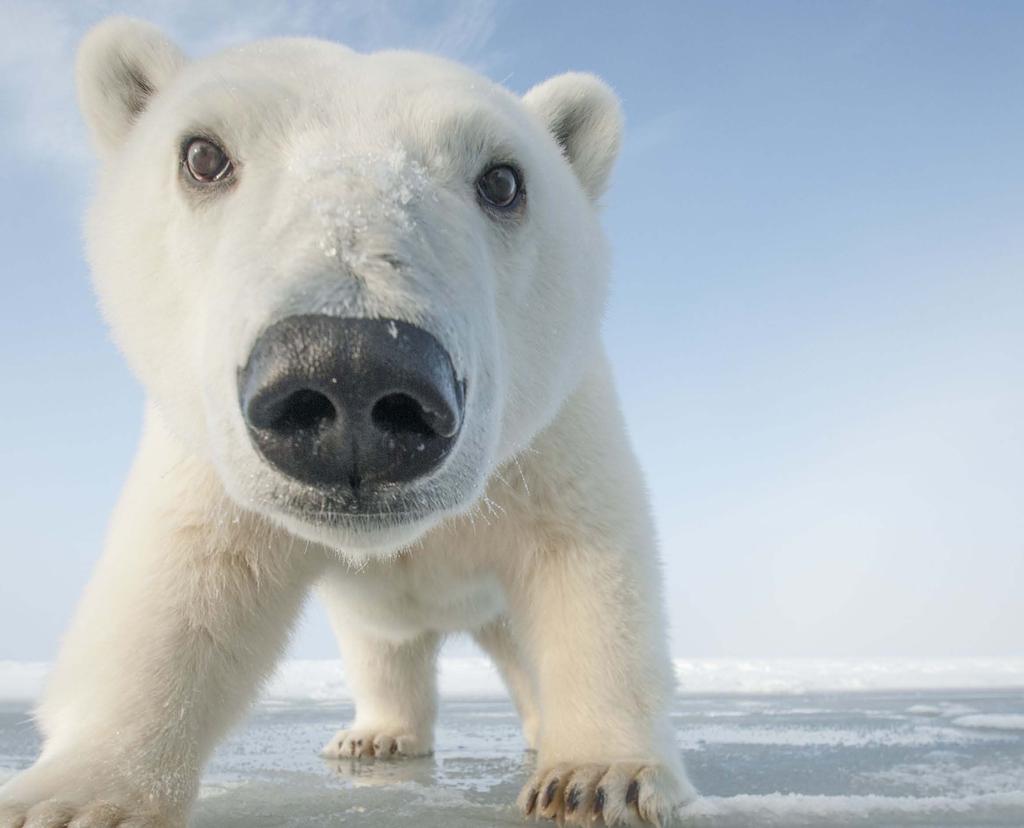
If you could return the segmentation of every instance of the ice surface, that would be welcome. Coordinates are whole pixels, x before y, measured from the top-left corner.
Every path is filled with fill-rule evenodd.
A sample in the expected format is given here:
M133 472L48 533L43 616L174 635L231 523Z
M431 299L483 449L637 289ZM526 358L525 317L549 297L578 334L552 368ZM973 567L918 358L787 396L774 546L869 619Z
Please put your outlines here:
M727 828L734 826L1024 826L1024 730L1004 726L1024 721L1024 691L1003 689L919 690L756 694L690 693L676 698L671 719L678 743L702 798L685 810L685 825ZM442 827L522 825L511 804L534 761L525 750L513 709L505 698L467 698L465 693L443 700L435 756L426 759L376 763L326 762L317 757L320 746L353 715L339 672L309 662L285 669L246 723L219 748L207 772L193 822L195 828L301 828L309 826ZM29 764L39 747L25 701L0 703L0 778ZM489 687L488 683L471 683L487 674L476 659L446 660L444 685L463 682L462 691Z

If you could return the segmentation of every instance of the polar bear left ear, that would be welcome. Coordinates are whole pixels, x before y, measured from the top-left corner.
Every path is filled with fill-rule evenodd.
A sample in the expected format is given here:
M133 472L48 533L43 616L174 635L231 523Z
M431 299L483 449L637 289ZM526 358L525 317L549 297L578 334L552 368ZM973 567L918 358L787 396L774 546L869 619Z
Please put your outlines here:
M109 153L123 142L136 118L144 111L151 99L185 64L186 57L159 29L143 21L125 17L114 17L101 22L86 34L79 48L76 65L76 79L80 108L98 147L104 153Z
M567 73L552 78L532 88L523 98L524 104L538 115L561 147L564 154L591 199L596 201L604 192L620 147L623 128L623 120L619 100L611 88L597 77L586 73Z

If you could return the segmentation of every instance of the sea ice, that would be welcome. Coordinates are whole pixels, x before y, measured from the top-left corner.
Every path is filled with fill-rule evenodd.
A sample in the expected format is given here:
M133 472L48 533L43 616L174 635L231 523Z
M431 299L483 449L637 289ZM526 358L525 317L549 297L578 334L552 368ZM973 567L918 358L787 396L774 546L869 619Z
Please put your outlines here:
M712 828L830 826L1024 826L1024 691L1008 688L951 690L944 686L963 666L931 672L940 688L842 690L867 676L906 683L913 677L905 668L856 667L822 691L769 693L767 688L820 682L828 671L809 666L802 675L791 664L747 669L717 661L703 672L713 691L681 693L675 700L672 717L676 740L702 797L683 811L684 825ZM444 692L434 757L393 762L323 761L318 748L354 714L344 677L336 663L289 662L244 724L217 751L207 770L192 824L196 828L300 828L323 826L447 828L523 825L512 804L534 761L525 748L514 711L484 659L444 659L440 678ZM32 762L40 746L28 711L44 672L39 666L0 667L0 713L0 781ZM736 677L744 692L728 692L727 674ZM989 675L1006 678L1012 671L995 668ZM754 694L759 669L765 679Z

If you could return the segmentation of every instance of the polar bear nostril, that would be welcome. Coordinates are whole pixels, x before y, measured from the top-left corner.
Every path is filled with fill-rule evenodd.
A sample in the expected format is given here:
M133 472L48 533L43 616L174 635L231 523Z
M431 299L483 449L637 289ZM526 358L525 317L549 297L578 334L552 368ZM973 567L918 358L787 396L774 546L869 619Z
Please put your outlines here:
M270 425L273 430L280 432L293 432L320 427L332 423L337 417L337 412L333 403L324 395L311 389L300 389L286 398Z
M431 437L436 436L437 432L430 422L430 413L415 398L403 393L395 393L384 396L375 403L371 415L374 423L380 430L396 434L404 433Z

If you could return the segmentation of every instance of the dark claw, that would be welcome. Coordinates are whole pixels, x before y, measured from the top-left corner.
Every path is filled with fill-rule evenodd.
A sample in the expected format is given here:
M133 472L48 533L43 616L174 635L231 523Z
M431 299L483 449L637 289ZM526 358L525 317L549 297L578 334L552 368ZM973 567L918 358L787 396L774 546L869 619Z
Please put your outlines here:
M603 787L599 787L596 792L596 793L593 805L593 810L594 814L602 814L605 803L606 795Z
M573 786L568 792L566 798L566 808L568 813L572 813L576 810L580 803L581 793L579 787Z
M533 813L537 800L539 791L536 788L531 790L528 800L526 810L527 815Z
M554 798L558 788L559 780L556 778L550 782L544 794L543 807L546 808L550 805Z
M626 794L626 803L635 805L638 801L639 791L639 783L637 780L633 780L628 787Z

